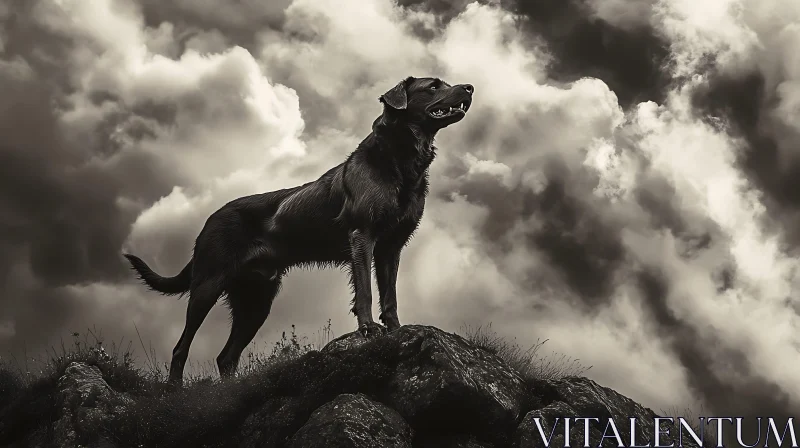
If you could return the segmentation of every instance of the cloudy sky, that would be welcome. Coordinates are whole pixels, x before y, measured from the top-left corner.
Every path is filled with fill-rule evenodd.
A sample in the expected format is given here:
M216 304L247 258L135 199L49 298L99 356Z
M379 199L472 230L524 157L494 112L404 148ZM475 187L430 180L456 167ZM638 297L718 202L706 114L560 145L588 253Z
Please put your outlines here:
M431 194L421 229L404 254L398 286L401 322L430 324L449 330L490 323L496 331L525 345L549 337L546 347L593 365L590 377L656 409L701 405L710 412L732 415L797 413L800 408L800 311L799 284L800 220L800 4L794 0L486 0L278 0L176 0L4 0L0 12L0 354L35 354L93 325L109 340L137 340L135 326L164 362L182 331L186 302L149 293L135 281L119 254L131 250L167 276L177 273L189 257L194 239L209 214L232 198L311 181L346 156L368 132L381 107L376 98L406 76L433 76L476 86L475 104L466 118L438 135L439 156L431 169ZM292 324L311 336L330 318L336 335L355 329L346 277L338 271L292 272L256 342L263 349ZM193 344L190 359L200 363L214 358L227 338L228 315L221 305L210 315Z

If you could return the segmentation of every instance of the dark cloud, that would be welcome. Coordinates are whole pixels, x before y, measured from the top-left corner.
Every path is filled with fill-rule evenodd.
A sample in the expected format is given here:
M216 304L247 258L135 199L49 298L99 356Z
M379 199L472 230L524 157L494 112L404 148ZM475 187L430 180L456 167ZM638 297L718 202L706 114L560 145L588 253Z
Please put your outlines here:
M455 191L472 203L485 207L489 213L481 228L488 251L501 258L515 245L522 242L528 246L531 253L541 255L560 278L553 285L568 288L580 302L579 305L594 308L607 304L617 284L616 271L624 266L625 251L621 244L620 227L614 227L589 205L584 199L592 193L580 189L592 184L592 176L588 173L573 175L557 160L552 160L544 171L549 180L541 191L535 191L523 184L510 188L501 184L495 176L471 176L462 180ZM531 291L542 289L541 275L531 272L529 278ZM524 229L521 242L508 234L519 225Z
M68 54L76 42L42 28L34 18L35 2L16 2L12 13L3 24L7 39L3 60L17 63L28 68L21 77L0 65L0 81L4 93L0 97L0 225L0 276L4 281L4 293L0 300L0 314L14 318L16 334L0 344L0 351L19 349L24 342L29 349L42 348L70 317L85 313L77 303L75 298L61 287L100 281L120 281L130 276L120 256L120 250L140 209L121 207L118 201L124 190L132 199L145 199L149 204L170 189L173 182L159 177L152 160L146 157L135 158L120 170L121 175L101 164L115 153L111 130L132 116L111 116L91 134L76 138L66 134L57 116L72 108L66 98L74 90L65 67L69 66ZM96 101L114 101L96 94Z
M650 224L653 229L668 231L678 242L678 255L687 258L692 258L697 254L713 246L720 232L719 227L710 220L693 215L682 207L681 200L672 184L666 179L649 171L645 171L640 174L633 192L636 202L648 216Z
M669 43L658 35L650 25L642 25L632 28L620 28L594 16L583 2L576 0L555 0L533 1L518 0L511 7L529 20L522 25L531 33L542 37L556 59L549 68L550 76L559 81L568 82L587 76L595 77L604 81L618 97L622 106L627 107L648 100L662 102L671 79L669 68Z
M698 117L715 124L720 120L731 128L730 132L744 140L740 161L743 170L758 189L766 194L765 203L772 217L780 221L780 228L795 252L800 249L800 160L797 144L799 136L794 131L776 123L770 114L777 93L768 90L764 76L759 72L752 71L747 73L724 74L717 73L713 75L707 85L697 91L693 99Z
M0 108L0 180L0 207L11 232L3 234L0 238L14 237L6 243L10 245L25 245L29 252L32 272L47 284L62 285L76 282L115 278L122 272L116 254L120 242L124 239L133 216L124 216L117 210L115 193L119 188L113 177L83 165L84 148L72 148L67 146L53 115L52 90L24 80L21 83L4 83L12 88L2 101L4 107Z
M545 44L548 51L555 57L548 69L548 75L554 80L560 82L571 82L583 77L595 77L604 81L618 97L621 105L626 108L643 101L662 102L671 83L669 42L647 23L622 28L598 17L583 0L502 0L503 7L518 14L525 19L519 25L528 33ZM460 13L471 2L463 0L400 0L401 5L433 12L439 15L441 23L446 23Z
M397 0L397 5L419 11L429 12L435 14L440 23L447 23L463 11L468 4L473 2L470 0Z
M660 176L654 176L644 177L643 175L637 184L634 194L637 203L649 216L654 227L660 229L667 229L676 234L682 234L688 226L680 209L679 199L673 185L667 180Z
M0 175L3 179L0 183L4 192L1 200L4 215L11 218L13 235L17 244L26 244L29 251L31 267L35 275L47 284L62 285L97 280L118 279L123 272L117 256L120 245L127 235L129 225L135 216L121 212L114 203L119 186L109 175L90 170L77 170L74 174L55 168L43 168L37 154L23 147L15 151L7 150L0 152Z
M570 194L565 185L568 180L560 179L551 182L536 198L528 202L528 211L543 222L543 226L527 235L528 242L533 244L537 250L546 255L548 262L563 275L567 285L582 299L592 305L607 301L615 286L617 280L615 274L622 265L625 253L621 243L619 229L614 229L601 219L600 215L587 208L585 203Z
M277 0L266 2L255 0L240 0L235 3L219 0L188 1L184 0L169 2L163 2L159 0L136 0L141 8L146 26L157 28L163 23L168 23L174 26L175 40L182 52L188 41L199 33L218 32L231 43L254 51L257 46L257 34L270 29L280 30L285 20L284 10L291 4L291 0Z
M675 315L667 304L667 296L670 292L670 283L661 273L653 269L644 268L635 274L635 280L642 293L644 304L656 331L672 350L686 373L689 386L705 406L708 416L739 416L748 418L771 416L782 418L798 414L800 408L792 404L787 393L777 385L763 378L750 364L747 354L715 335L713 331L702 331ZM752 440L757 436L756 427L745 427L744 440ZM731 430L727 436L735 437ZM735 439L728 439L731 444Z

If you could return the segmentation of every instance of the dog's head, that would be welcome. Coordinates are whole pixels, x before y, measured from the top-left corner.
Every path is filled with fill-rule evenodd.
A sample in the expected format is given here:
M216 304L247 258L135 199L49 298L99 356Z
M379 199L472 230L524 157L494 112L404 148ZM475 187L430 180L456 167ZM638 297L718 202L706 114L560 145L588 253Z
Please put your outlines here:
M471 106L474 89L471 84L461 84L452 86L437 78L420 78L408 77L384 94L379 99L384 105L384 115L389 115L393 119L402 120L408 123L417 125L423 129L435 132L461 120Z

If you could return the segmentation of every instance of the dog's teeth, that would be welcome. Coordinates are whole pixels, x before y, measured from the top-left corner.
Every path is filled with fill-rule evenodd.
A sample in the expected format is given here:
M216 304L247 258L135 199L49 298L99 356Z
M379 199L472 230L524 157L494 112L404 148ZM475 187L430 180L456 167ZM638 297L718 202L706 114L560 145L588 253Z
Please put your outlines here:
M431 114L436 117L443 117L453 112L454 108L454 107L451 106L447 109L440 109L434 110Z

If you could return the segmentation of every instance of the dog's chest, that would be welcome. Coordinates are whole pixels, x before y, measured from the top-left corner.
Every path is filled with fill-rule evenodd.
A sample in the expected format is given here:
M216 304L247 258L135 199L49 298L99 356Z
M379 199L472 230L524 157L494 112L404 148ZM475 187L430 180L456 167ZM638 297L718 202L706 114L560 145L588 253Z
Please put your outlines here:
M432 147L419 152L415 157L404 160L396 165L394 173L398 204L402 206L411 206L413 203L422 198L427 194L428 180L428 169L434 158L434 151Z
M400 214L405 215L407 211L413 213L426 196L428 191L428 173L427 166L412 166L399 166L396 172L396 197L397 205L400 210Z

